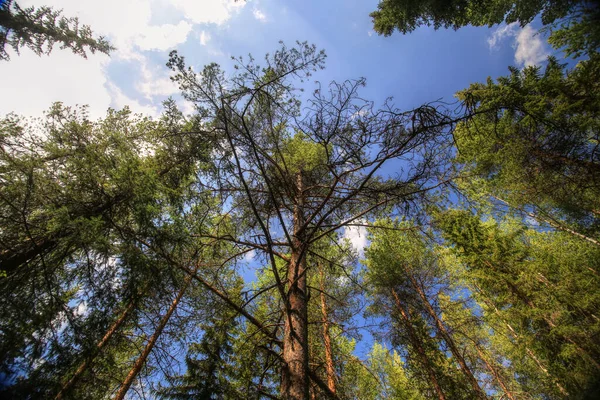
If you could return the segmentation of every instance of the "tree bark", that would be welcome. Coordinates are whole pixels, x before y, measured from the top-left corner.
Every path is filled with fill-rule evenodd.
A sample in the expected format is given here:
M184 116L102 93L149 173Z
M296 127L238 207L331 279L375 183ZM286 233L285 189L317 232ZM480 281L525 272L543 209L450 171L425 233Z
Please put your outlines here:
M308 320L306 266L304 235L300 230L304 223L303 206L303 181L302 170L297 174L296 193L293 221L294 230L292 240L292 250L291 259L288 265L287 282L287 301L284 326L283 351L283 362L280 396L287 400L309 400L309 376L308 371L309 367L308 340Z
M322 331L323 329L323 338L325 349L325 357L326 367L327 385L332 393L336 394L336 377L333 358L331 339L329 329L328 312L325 294L324 275L322 263L320 266L320 291L321 308L323 320Z
M432 368L428 358L412 326L412 322L403 307L396 291L392 287L391 291L398 310L405 323L411 343L416 349L420 359L421 363L427 372L427 374L433 386L439 400L447 400L438 382L435 374Z
M431 305L421 286L407 269L407 274L414 288L418 293L427 312L434 321L438 331L450 349L453 355L457 361L463 373L469 382L473 390L479 398L486 399L487 397L485 393L481 388L477 380L470 369L450 333L446 328Z
M116 331L119 329L135 306L134 300L132 299L116 321L111 325L101 340L97 344L92 354L83 361L70 379L66 381L57 395L56 394L55 400L62 400L66 394L70 391L81 376L91 364L95 358L101 351Z
M5 250L0 253L0 270L5 271L7 275L11 275L20 267L30 262L38 256L43 256L53 250L56 246L57 242L53 240L46 240L37 245L32 241L26 244L25 249L15 251L15 249Z
M168 322L173 313L176 309L179 303L190 283L193 275L188 275L185 279L182 287L173 301L167 312L159 322L159 324L154 333L150 338L145 348L135 362L132 368L121 385L120 389L115 396L113 400L122 400L131 386L136 377L141 370L148 357Z

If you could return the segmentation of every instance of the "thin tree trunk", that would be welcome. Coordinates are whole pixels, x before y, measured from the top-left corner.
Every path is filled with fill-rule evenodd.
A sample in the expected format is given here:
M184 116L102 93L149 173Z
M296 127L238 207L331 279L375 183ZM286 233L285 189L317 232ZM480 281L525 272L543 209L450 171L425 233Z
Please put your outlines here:
M91 364L95 358L101 351L113 335L121 326L135 306L134 300L132 299L116 321L111 325L101 340L97 344L92 354L83 361L69 380L65 382L58 394L56 395L55 400L61 400L72 388L86 370Z
M336 394L336 383L335 379L336 377L333 358L331 339L329 329L328 312L325 294L323 265L321 263L320 268L320 291L321 308L323 319L323 323L322 327L323 331L323 339L325 347L325 356L326 366L327 384L332 393Z
M7 275L11 275L21 267L30 262L39 256L43 256L48 252L52 251L56 247L57 242L53 240L46 240L37 245L33 241L22 247L28 247L28 249L20 251L14 251L14 249L9 250L5 250L0 253L0 270L5 271Z
M428 358L412 326L411 320L405 311L398 296L396 291L392 288L391 292L395 301L397 308L406 324L410 340L417 351L422 364L425 369L437 395L439 400L445 400L446 398L438 382L435 374L432 368Z
M303 181L302 172L298 172L297 176L296 193L297 191L293 220L294 232L291 259L289 263L287 276L288 288L286 314L284 323L283 356L284 364L282 370L281 391L281 397L287 400L309 400L309 387L308 321L306 263L304 248L305 244L303 240L304 234L300 231L304 223L303 206Z
M593 171L600 174L600 164L594 162L565 156L565 155L555 153L538 148L531 151L532 153L541 158L549 159L556 162L560 162L567 165L571 166L575 166L579 168L583 171Z
M525 346L525 350L531 359L535 362L538 367L545 375L550 376L559 390L563 395L568 396L568 392L555 377L551 376L549 372L531 349L527 346ZM493 308L496 315L500 316L499 310L497 308L491 301L485 299L484 293L479 286L475 285L475 288L479 291L482 296L482 300L488 305L486 306ZM512 326L506 321L501 317L500 317L507 328L515 340L519 341L519 336Z
M502 278L514 295L531 309L535 311L537 307L534 302L513 283L506 278ZM561 335L564 340L575 346L575 347L581 355L586 357L596 368L600 370L600 363L596 359L596 354L593 352L592 354L581 346L571 338L567 336ZM553 329L556 328L556 324L549 318L546 315L542 315L542 318L549 328ZM484 263L492 270L499 271L499 268L496 267L488 261L484 259Z
M474 347L476 348L479 358L483 361L487 368L503 391L506 395L508 399L512 400L516 400L515 396L512 393L505 382L495 366L489 361L483 351L477 343L474 343Z
M462 371L469 382L472 388L479 398L486 399L487 397L485 393L481 388L477 380L470 369L451 335L446 328L431 305L421 286L411 274L407 270L407 274L414 288L418 293L427 312L434 321L438 331L450 349L451 352L458 362Z
M542 223L546 223L552 227L556 229L570 234L584 240L588 241L596 246L600 246L600 241L575 230L566 226L560 222L551 217L543 217L538 214L526 211L522 208L514 206L508 202L502 199L495 196L491 196L509 207L521 212L530 217Z
M45 255L56 249L60 241L75 233L68 229L63 229L49 237L44 237L37 239L30 237L28 241L18 249L3 250L0 254L0 270L4 270L10 276L24 265L32 261L37 257ZM108 211L114 206L127 199L125 195L118 195L103 204L91 209L91 210L75 215L72 217L86 218L103 217L104 213ZM24 216L23 223L26 229L28 222Z
M190 283L193 275L189 275L185 278L183 286L180 290L166 313L159 322L159 324L154 333L150 338L146 346L143 351L135 362L132 368L121 385L120 389L115 396L113 400L122 400L125 396L139 372L140 372L149 355L163 331L173 313L176 309L179 303Z

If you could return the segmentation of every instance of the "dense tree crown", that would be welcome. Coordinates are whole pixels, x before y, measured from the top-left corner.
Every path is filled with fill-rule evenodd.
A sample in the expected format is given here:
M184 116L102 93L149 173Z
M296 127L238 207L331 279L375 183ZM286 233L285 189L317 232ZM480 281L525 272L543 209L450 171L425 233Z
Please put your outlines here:
M161 117L154 119L111 108L101 120L90 120L86 109L54 104L41 120L9 114L0 120L0 390L2 398L45 399L157 398L162 399L510 399L591 399L600 397L600 97L596 8L585 1L524 1L383 1L373 17L380 33L409 32L421 24L455 28L515 21L525 24L540 13L555 46L580 59L569 67L552 57L544 67L511 68L507 76L474 84L457 94L460 108L434 103L399 111L390 100L376 103L360 97L364 79L309 86L310 75L325 66L325 53L306 43L281 47L263 59L237 58L231 74L212 63L197 71L173 51L167 65L184 98L196 105L193 115L184 115L173 100L165 101ZM17 20L41 23L58 18L47 8L22 10L9 0L1 12ZM35 46L62 40L49 30L6 42L12 31L5 30L4 43ZM368 246L357 250L344 234L366 230ZM87 42L66 41L79 54ZM72 20L57 24L68 31ZM373 338L365 349L364 333Z

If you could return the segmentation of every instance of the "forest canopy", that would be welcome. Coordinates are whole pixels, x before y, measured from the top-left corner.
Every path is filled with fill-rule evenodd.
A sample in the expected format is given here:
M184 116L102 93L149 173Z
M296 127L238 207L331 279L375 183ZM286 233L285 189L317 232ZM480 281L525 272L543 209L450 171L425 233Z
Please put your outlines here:
M0 393L4 398L37 399L241 399L592 399L600 396L600 40L598 6L588 1L431 1L383 0L371 15L375 31L388 37L396 30L406 35L423 25L451 29L516 22L524 26L539 16L555 53L542 66L509 67L507 75L476 82L456 93L456 102L433 101L403 110L387 97L367 99L364 77L316 85L310 79L327 66L325 51L306 42L280 46L262 58L234 57L233 72L213 62L197 69L182 52L172 51L166 64L182 98L195 107L184 113L175 98L165 101L159 118L136 114L128 108L108 110L102 118L92 119L86 107L54 103L41 119L9 113L0 119ZM87 51L111 52L110 43L50 8L21 8L10 0L0 5L0 57L10 60L4 46L30 46L38 55L49 52L56 41L84 58ZM353 229L366 234L366 248L358 250L346 234Z

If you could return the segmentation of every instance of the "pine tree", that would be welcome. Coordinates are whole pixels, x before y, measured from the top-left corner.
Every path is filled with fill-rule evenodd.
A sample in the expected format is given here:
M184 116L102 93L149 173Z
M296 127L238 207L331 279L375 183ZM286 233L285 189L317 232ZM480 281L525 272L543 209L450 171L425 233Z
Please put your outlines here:
M195 103L223 142L218 175L208 179L215 192L229 195L245 230L223 239L263 253L268 261L283 308L283 331L275 330L270 337L280 339L282 355L280 396L292 399L308 399L311 380L332 397L331 390L309 369L308 295L307 278L313 266L306 262L313 250L312 244L331 235L338 229L386 206L410 201L427 190L431 164L427 160L437 155L434 143L453 121L430 106L403 113L393 110L390 105L375 111L371 104L358 99L357 90L365 83L361 80L334 84L328 90L317 90L309 101L309 111L300 118L300 104L294 93L291 78L306 79L313 71L322 67L325 54L306 44L299 44L297 48L283 48L266 58L266 66L257 65L252 59L247 63L238 60L239 73L228 80L216 65L209 65L199 74L186 67L183 58L173 53L169 63L186 99ZM405 160L405 175L400 179L383 180L376 177L377 171L389 160ZM377 145L380 150L368 155L363 149ZM415 153L423 154L422 162L413 162ZM286 264L281 270L277 258Z

